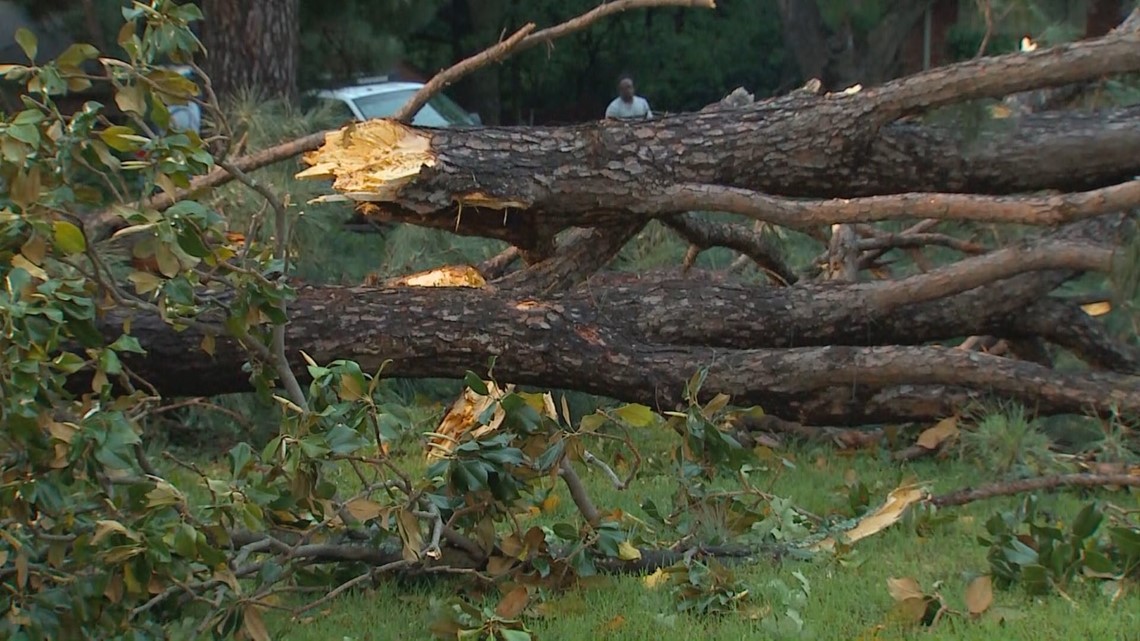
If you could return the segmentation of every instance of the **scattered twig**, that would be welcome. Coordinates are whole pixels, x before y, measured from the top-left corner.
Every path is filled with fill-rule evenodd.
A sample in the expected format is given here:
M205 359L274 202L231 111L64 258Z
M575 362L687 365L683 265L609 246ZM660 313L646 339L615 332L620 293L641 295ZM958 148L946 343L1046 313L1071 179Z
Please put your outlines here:
M1128 474L1095 474L1074 473L992 483L976 488L967 488L933 497L928 502L938 507L959 506L978 501L993 498L1039 491L1049 491L1065 487L1140 487L1140 476Z
M484 261L476 266L476 270L483 276L485 280L494 280L505 276L508 268L520 257L520 252L517 247L511 246L498 254Z
M293 616L295 617L305 612L321 606L335 599L343 593L384 573L409 566L409 561L399 560L369 570L354 578L343 583L323 597L306 604L293 611Z
M587 450L583 452L583 460L588 464L599 468L604 473L618 491L626 489L626 484L606 462L598 458Z

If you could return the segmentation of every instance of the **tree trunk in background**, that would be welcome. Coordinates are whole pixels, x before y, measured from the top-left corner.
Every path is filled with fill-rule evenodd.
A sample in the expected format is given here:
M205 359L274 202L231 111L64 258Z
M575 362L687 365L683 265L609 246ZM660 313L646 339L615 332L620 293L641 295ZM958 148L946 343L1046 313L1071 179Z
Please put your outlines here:
M1123 0L1088 0L1088 7L1086 15L1086 29L1084 37L1089 38L1099 37L1107 34L1119 24L1125 13Z
M890 5L869 33L862 34L848 21L834 27L826 25L818 3L822 0L777 0L782 19L786 45L795 59L804 79L818 78L828 90L839 90L855 84L874 85L897 77L900 71L899 57L905 43L916 27L920 25L929 0L897 0Z
M464 106L479 113L484 125L494 126L501 124L501 101L500 82L502 66L498 64L491 64L480 69L471 76L467 83L470 104ZM506 4L505 0L468 0L467 4L473 33L480 40L467 55L479 51L499 39L503 27Z
M297 57L299 34L298 16L299 0L204 0L203 7L205 17L204 42L208 54L205 67L216 91L222 95L228 95L245 88L256 88L268 96L281 97L292 100L296 97Z

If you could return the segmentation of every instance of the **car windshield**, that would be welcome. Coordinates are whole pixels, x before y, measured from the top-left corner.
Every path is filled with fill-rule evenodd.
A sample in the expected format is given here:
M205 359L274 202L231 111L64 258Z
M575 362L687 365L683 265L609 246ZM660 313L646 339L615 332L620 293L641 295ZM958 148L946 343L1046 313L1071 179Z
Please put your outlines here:
M414 117L413 124L428 127L445 127L453 125L472 124L470 117L458 104L443 95L436 95ZM403 90L378 93L353 100L362 115L366 119L386 118L391 117L415 95L416 89Z

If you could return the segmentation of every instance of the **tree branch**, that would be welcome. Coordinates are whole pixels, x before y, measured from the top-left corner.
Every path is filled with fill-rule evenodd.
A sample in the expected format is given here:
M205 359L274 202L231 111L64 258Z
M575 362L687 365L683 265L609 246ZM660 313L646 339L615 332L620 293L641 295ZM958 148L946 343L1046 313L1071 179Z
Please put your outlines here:
M1096 474L1075 473L992 483L976 488L967 488L930 498L929 502L938 507L948 507L965 505L976 501L1031 492L1048 491L1066 487L1103 488L1112 486L1125 487L1140 487L1140 476L1128 474Z
M785 285L794 284L798 277L784 259L781 249L757 230L738 225L701 220L690 214L682 214L662 219L664 223L676 231L689 242L703 249L719 246L735 250L752 259L762 269L774 275Z

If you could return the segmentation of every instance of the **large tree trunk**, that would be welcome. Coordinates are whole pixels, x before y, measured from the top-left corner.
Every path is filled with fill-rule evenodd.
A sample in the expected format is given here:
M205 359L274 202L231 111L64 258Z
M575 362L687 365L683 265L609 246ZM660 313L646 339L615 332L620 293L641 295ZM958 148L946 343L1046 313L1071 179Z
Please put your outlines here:
M1071 190L1113 183L1140 174L1140 158L1134 152L1140 142L1140 107L1097 113L1035 116L1014 121L991 120L978 131L894 122L915 111L969 99L1000 96L1042 86L1056 86L1140 68L1140 34L1131 32L1027 54L1016 54L945 67L849 95L818 95L804 91L738 108L722 107L639 124L607 122L560 128L531 127L430 131L381 120L356 127L351 135L330 133L324 148L308 158L315 165L301 176L335 179L335 189L365 204L365 214L503 239L525 249L540 248L568 226L613 226L630 220L703 209L756 215L753 192L799 197L849 197L910 192L1010 193L1049 189Z
M242 89L255 88L267 95L292 99L296 97L299 26L298 22L299 0L204 0L203 7L206 23L204 41L207 51L206 70L218 94L230 95Z
M567 295L541 300L509 290L458 288L304 288L291 307L288 338L297 371L304 372L301 349L319 362L342 358L356 359L366 371L376 371L386 359L385 376L427 378L461 376L466 369L482 373L493 356L495 376L501 381L581 390L669 409L679 402L687 380L702 366L710 369L704 398L724 391L738 404L758 404L771 414L815 424L842 424L939 418L991 393L1024 402L1038 412L1140 411L1140 377L1122 374L1068 375L1040 365L944 347L869 346L877 342L902 343L977 333L1007 334L1022 331L1001 294L1018 300L1051 278L1039 276L1013 280L932 303L880 313L868 304L873 286L861 289L818 286L777 289L685 279L640 279L606 275ZM134 370L167 395L208 395L249 389L243 352L229 341L218 341L213 357L195 349L203 337L192 330L174 332L154 318L139 318L131 329L150 353L128 361ZM108 322L108 331L121 326L118 317Z

